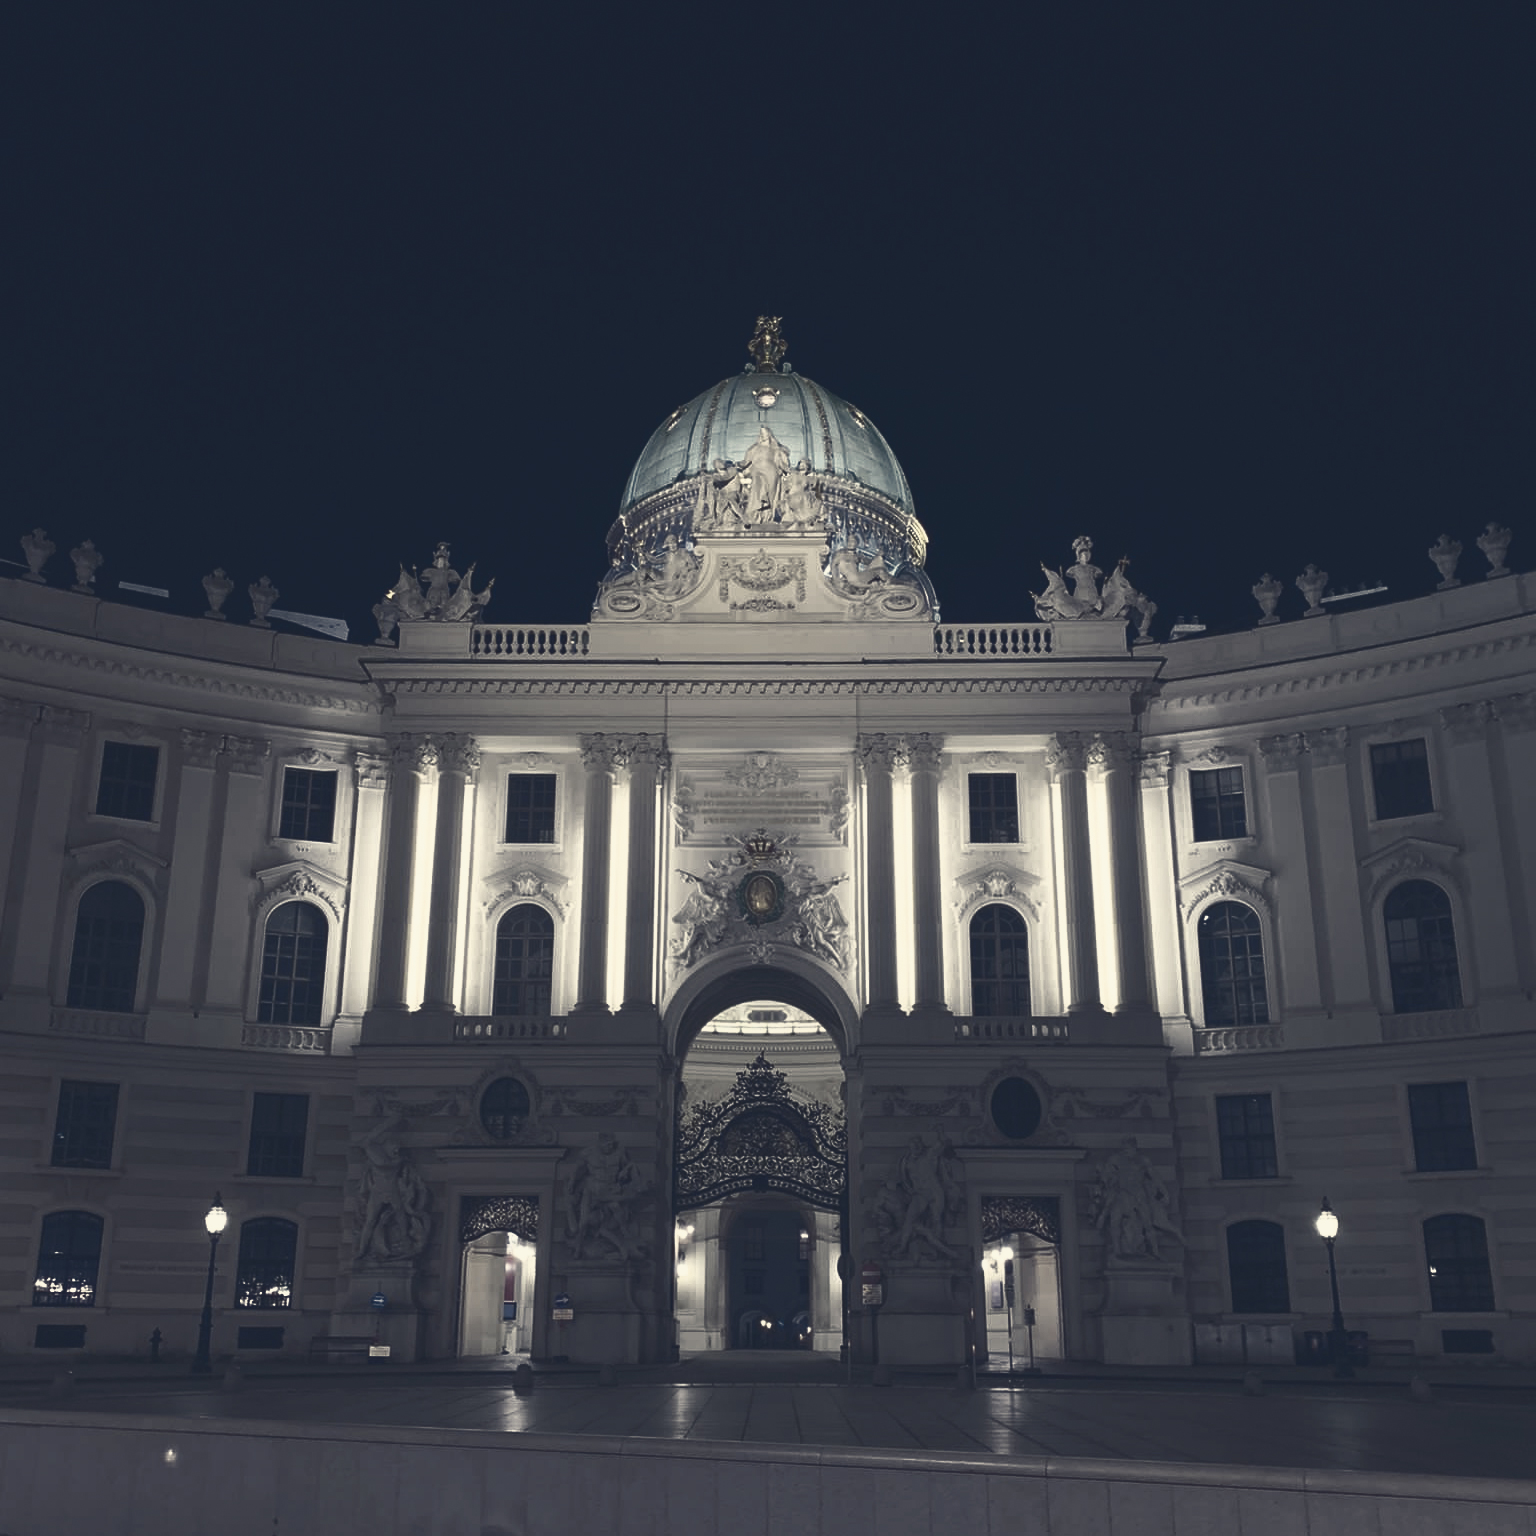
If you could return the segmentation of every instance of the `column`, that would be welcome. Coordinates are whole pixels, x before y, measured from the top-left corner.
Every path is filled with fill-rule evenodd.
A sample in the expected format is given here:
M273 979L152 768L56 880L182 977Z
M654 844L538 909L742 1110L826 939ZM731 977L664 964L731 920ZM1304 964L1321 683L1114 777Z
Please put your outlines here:
M943 737L923 733L906 738L911 777L914 896L915 1013L948 1013L944 992L943 936L944 918L941 899L938 789L941 772Z
M351 844L345 955L341 983L340 1017L357 1020L368 1006L376 951L375 940L383 850L385 805L389 783L389 758L360 752L353 759L355 791Z
M629 765L628 894L626 917L622 1007L624 1011L655 1015L655 944L657 824L656 807L658 784L670 764L663 737L642 733L629 739L627 756Z
M1300 758L1305 749L1305 738L1298 732L1262 738L1258 743L1265 767L1265 782L1276 867L1274 885L1277 914L1275 944L1278 954L1266 956L1266 968L1271 974L1278 972L1283 983L1283 1005L1286 1016L1298 1011L1319 1012L1322 1007L1312 885L1299 783ZM1271 990L1269 999L1271 1018L1280 1016L1282 1000Z
M13 813L0 816L0 929L13 930L17 906L24 900L22 888L23 869L12 867L22 822L20 812L30 738L39 714L38 704L0 696L0 805L12 808ZM0 992L8 976L8 967L0 975Z
M17 899L14 922L7 922L9 990L45 998L50 994L58 943L66 956L73 934L57 935L58 904L55 898L63 883L66 847L77 772L91 717L88 713L44 704L32 737L31 800L19 810L17 835L23 846L20 856L24 874L12 893Z
M613 774L625 761L623 737L594 733L580 738L583 767L585 771L580 921L576 998L572 1011L578 1013L607 1013L606 974L608 955L609 871Z
M1372 952L1365 930L1348 775L1348 728L1343 726L1306 732L1312 792L1311 810L1315 825L1318 872L1324 919L1318 928L1327 951L1321 966L1327 983L1326 1007L1374 1013L1368 957Z
M213 923L208 949L207 1004L211 1010L239 1017L245 1013L248 998L247 977L260 966L260 947L252 954L251 872L257 853L266 846L270 824L266 776L271 747L270 740L229 735L224 738L223 759L227 775L217 871Z
M223 738L220 733L183 729L180 734L180 786L175 801L176 817L155 1001L173 1008L189 1008L201 1001L194 989L199 957L210 940L208 886L208 854L215 803L216 769Z
M1497 701L1498 733L1498 787L1500 820L1512 831L1503 843L1507 876L1512 893L1511 914L1518 928L1517 954L1522 967L1520 986L1528 991L1536 982L1536 931L1532 930L1536 912L1536 805L1528 789L1536 780L1536 693L1506 695Z
M1114 732L1097 734L1088 752L1089 761L1102 780L1107 804L1109 837L1110 905L1115 932L1115 949L1118 986L1117 1013L1146 1012L1150 1006L1144 904L1142 899L1141 864L1131 777L1134 759L1134 740L1129 733Z
M1087 746L1080 732L1063 732L1050 738L1045 759L1058 789L1058 803L1063 864L1063 908L1068 954L1067 996L1069 1013L1098 1011L1101 1007L1098 975L1086 775Z
M858 750L864 772L865 788L866 900L867 1008L899 1012L897 982L893 804L892 774L904 755L901 738L879 733L859 737Z
M1146 859L1149 902L1148 912L1156 1006L1165 1019L1188 1019L1181 960L1181 938L1177 922L1178 905L1170 799L1171 752L1143 753L1140 766L1141 814Z
M1489 753L1488 729L1494 710L1487 700L1441 708L1440 716L1448 746L1449 792L1441 799L1464 833L1467 909L1476 938L1470 943L1458 933L1458 948L1464 968L1475 959L1477 997L1517 991L1516 931L1511 917L1512 891L1505 877L1504 848L1511 830L1500 825Z
M460 873L462 860L464 820L469 788L473 783L481 760L478 745L472 736L446 732L434 738L438 756L438 790L432 861L426 958L422 1008L427 1011L455 1012L455 982L459 947Z
M416 827L421 784L437 763L437 748L429 737L402 734L392 746L393 773L388 796L387 829L378 955L372 1006L398 1012L407 1008L405 992L409 951L412 888L414 883Z

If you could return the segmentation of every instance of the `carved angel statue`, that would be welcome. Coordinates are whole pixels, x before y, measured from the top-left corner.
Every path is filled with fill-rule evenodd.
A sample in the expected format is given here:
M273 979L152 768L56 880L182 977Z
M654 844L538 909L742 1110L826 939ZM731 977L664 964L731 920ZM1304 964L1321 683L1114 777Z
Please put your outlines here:
M794 468L785 473L780 505L780 523L785 526L813 526L823 522L824 511L813 480L811 464L803 457Z
M1104 584L1101 601L1100 617L1109 620L1119 618L1131 612L1138 614L1138 642L1148 639L1150 624L1157 611L1157 605L1133 587L1125 572L1130 562L1128 557L1122 557Z
M1170 1192L1140 1150L1134 1137L1126 1137L1119 1148L1101 1162L1092 1197L1093 1219L1104 1235L1112 1256L1121 1260L1160 1259L1159 1232L1183 1243L1183 1234L1172 1218Z
M857 548L847 545L833 553L828 560L825 571L829 584L846 595L859 595L874 587L897 580L886 564L883 553L877 549L868 565L861 566Z
M574 1255L581 1259L592 1244L601 1244L620 1260L643 1258L647 1246L636 1231L634 1206L646 1187L645 1175L611 1133L603 1132L596 1143L577 1152L567 1188L567 1232Z
M384 1261L415 1257L425 1249L430 1229L429 1193L396 1135L406 1122L396 1117L386 1118L362 1141L365 1162L360 1192L364 1212L355 1248L359 1258Z
M707 873L701 876L685 870L677 872L695 887L672 920L681 929L671 944L671 957L677 966L685 969L722 940L728 924L733 893L728 866L720 861L711 861Z
M797 909L792 930L792 942L841 969L846 968L848 921L833 890L849 877L844 873L825 881L817 881L810 865L801 863L794 865L785 883L787 892Z
M898 1259L952 1261L958 1255L943 1239L945 1224L958 1218L965 1208L961 1169L948 1136L943 1131L914 1135L901 1160L896 1177L888 1182L875 1201L875 1219L888 1253Z
M670 601L683 597L697 585L702 569L702 560L680 543L676 534L669 532L657 554L645 558L632 571L614 570L603 584L610 593L632 589L664 601Z

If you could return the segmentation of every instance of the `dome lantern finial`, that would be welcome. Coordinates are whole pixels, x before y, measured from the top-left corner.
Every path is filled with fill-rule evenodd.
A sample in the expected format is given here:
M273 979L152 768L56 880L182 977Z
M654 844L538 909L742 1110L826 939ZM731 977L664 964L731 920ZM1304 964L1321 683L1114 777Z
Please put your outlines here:
M787 344L781 332L782 317L758 316L756 327L748 346L749 355L753 358L758 372L774 373L787 352Z

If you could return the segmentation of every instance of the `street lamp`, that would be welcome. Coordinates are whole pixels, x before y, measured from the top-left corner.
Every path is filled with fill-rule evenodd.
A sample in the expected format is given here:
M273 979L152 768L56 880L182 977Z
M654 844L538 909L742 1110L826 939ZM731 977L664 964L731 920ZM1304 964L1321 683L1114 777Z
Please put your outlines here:
M210 1250L203 1307L201 1316L197 1348L192 1367L193 1374L210 1374L212 1369L210 1356L212 1321L212 1301L215 1272L216 1253L219 1240L227 1225L228 1214L220 1203L220 1195L216 1192L214 1203L204 1216L204 1224L210 1239Z
M1334 1250L1334 1245L1339 1229L1339 1219L1325 1196L1315 1222L1315 1228L1327 1247L1332 1303L1332 1321L1329 1337L1329 1350L1333 1365L1333 1373L1336 1378L1351 1378L1354 1374L1348 1358L1348 1341L1341 1310Z

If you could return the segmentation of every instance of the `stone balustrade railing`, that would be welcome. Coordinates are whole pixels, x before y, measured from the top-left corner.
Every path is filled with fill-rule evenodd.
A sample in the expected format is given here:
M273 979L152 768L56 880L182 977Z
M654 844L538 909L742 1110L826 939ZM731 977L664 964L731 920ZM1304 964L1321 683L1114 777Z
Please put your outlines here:
M65 1008L54 1008L49 1015L49 1031L55 1033L121 1040L142 1040L145 1036L147 1018L143 1015Z
M553 626L526 626L480 624L472 626L471 657L483 659L521 659L562 660L583 658L590 654L591 627L587 625Z
M1066 1044L1069 1040L1069 1022L1064 1018L972 1017L955 1021L954 1034L956 1041L967 1040L993 1042L1010 1040Z
M242 1045L250 1048L320 1054L328 1054L331 1035L330 1028L266 1024L247 1024L242 1027Z
M454 1039L458 1041L492 1043L510 1040L526 1041L561 1038L567 1033L565 1020L548 1017L522 1018L493 1018L473 1017L454 1020Z
M1284 1030L1279 1024L1259 1024L1246 1026L1199 1028L1193 1032L1196 1055L1218 1054L1279 1049L1285 1046Z
M1049 623L1000 625L937 625L934 632L934 651L937 656L1014 658L1050 655L1052 651L1053 626Z

